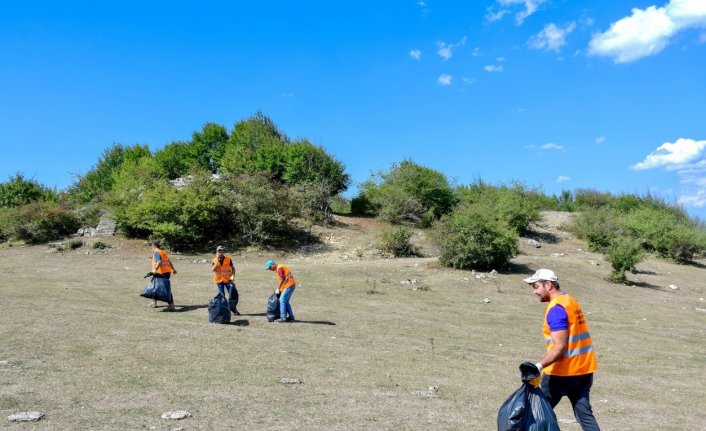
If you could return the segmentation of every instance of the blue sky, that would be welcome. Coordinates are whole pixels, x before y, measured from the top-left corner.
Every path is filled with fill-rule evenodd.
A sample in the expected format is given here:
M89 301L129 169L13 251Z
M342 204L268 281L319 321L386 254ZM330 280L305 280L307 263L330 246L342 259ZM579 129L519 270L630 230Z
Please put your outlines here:
M693 215L706 220L706 0L624 0L334 1L101 1L2 2L0 17L0 181L20 172L50 187L65 188L92 167L111 144L148 144L154 151L175 140L187 140L208 121L228 127L261 109L291 138L308 138L344 163L355 184L368 179L371 173L407 158L445 174L454 184L467 184L479 179L496 184L518 180L552 195L585 187L615 193L653 193L684 206Z

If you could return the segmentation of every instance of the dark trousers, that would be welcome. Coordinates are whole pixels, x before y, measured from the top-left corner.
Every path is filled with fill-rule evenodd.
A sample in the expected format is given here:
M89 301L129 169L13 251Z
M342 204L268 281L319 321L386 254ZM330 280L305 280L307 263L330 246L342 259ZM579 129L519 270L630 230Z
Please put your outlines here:
M541 388L553 408L558 404L562 397L568 397L572 405L575 417L581 426L583 431L601 431L593 414L589 399L589 394L593 381L593 373L576 376L555 376L544 374L541 381Z
M239 297L238 291L234 283L228 282L220 282L216 284L219 293L226 299L226 291L227 293L227 297L229 300L229 308L231 308L231 311L235 312L236 310Z

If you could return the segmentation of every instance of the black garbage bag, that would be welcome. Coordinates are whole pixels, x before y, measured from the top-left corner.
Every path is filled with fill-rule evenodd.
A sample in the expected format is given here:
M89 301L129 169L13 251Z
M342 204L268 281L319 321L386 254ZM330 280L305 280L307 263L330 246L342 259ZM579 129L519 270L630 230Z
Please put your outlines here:
M151 299L164 302L171 303L173 302L172 297L170 283L169 279L163 278L152 277L149 284L140 295L140 296Z
M236 313L237 309L237 306L239 298L238 292L235 283L229 283L226 285L228 298L228 307L231 312Z
M539 371L535 365L530 362L524 362L520 367L522 386L515 391L501 406L498 413L498 431L560 431L555 413L546 397L539 387L533 386L530 382L540 376Z
M270 323L280 318L280 309L279 296L277 293L273 293L268 299L267 308L267 318Z
M211 299L208 304L209 322L214 323L220 323L222 324L230 322L231 315L230 311L228 307L228 302L220 293Z

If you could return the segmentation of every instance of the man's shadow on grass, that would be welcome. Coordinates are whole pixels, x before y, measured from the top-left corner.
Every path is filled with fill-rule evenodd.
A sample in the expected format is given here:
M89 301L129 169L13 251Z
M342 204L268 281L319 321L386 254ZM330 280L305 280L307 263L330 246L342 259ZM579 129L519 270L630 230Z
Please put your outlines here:
M297 324L301 323L308 324L313 324L324 325L335 326L336 324L335 322L320 320L302 320L298 319L293 322L287 322L287 324ZM268 313L252 313L246 314L244 313L240 316L245 316L266 317ZM272 322L268 322L274 324L279 322L274 321Z
M204 304L202 305L175 305L175 309L170 311L167 308L167 306L159 306L156 308L162 308L162 312L174 313L178 313L194 311L195 310L204 308L208 308L208 304Z
M663 288L663 287L642 281L635 281L627 279L627 285L638 287L645 288L653 290L668 292L669 290ZM608 279L606 279L606 281L611 281Z

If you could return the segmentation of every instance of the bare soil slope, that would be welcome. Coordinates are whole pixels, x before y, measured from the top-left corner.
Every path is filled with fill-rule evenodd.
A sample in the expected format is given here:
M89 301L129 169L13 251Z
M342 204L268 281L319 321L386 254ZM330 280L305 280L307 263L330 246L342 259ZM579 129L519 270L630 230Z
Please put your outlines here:
M228 325L208 324L206 304L215 293L207 261L212 255L172 255L179 273L172 279L177 313L148 308L149 301L138 296L147 283L142 277L149 267L149 249L142 241L108 238L112 248L102 251L91 248L92 240L79 249L61 253L47 246L0 247L0 428L9 430L106 429L208 430L212 429L327 430L379 429L494 430L498 407L519 385L517 366L525 359L538 360L544 352L540 333L543 308L521 279L542 266L556 270L564 289L581 301L594 337L599 364L592 393L593 408L603 430L672 430L705 429L704 411L706 316L703 262L687 267L651 258L639 265L637 274L628 274L632 287L607 283L610 265L560 228L570 215L547 212L531 237L520 239L521 254L495 274L451 270L438 265L433 244L423 231L413 238L427 258L387 259L375 248L376 234L387 227L376 220L340 217L337 226L312 231L322 239L321 244L275 253L248 249L233 254L242 315ZM264 315L266 300L275 284L273 274L263 268L268 258L280 259L291 267L298 282L292 302L299 323L268 323ZM43 411L47 417L31 425L6 421L6 416L23 411ZM578 430L566 399L556 409L563 430ZM186 409L193 416L176 423L161 419L162 412ZM529 244L530 238L541 242L539 249Z

